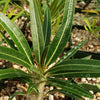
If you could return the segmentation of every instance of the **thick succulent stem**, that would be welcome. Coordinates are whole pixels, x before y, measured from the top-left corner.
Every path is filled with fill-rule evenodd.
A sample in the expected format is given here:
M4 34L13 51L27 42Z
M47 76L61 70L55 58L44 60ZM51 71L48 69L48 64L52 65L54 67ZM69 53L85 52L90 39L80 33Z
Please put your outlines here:
M45 83L44 81L43 83L39 84L38 88L39 92L39 93L36 100L43 100L44 91Z

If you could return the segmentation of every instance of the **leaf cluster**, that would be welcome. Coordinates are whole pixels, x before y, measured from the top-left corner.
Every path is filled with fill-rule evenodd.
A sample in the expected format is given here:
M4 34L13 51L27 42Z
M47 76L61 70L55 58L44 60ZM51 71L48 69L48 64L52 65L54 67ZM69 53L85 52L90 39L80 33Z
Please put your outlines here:
M77 83L72 79L73 80L65 80L65 78L72 78L93 77L100 77L100 62L99 60L81 59L70 59L78 50L85 42L86 40L83 41L69 51L55 63L57 59L62 53L71 35L71 31L73 18L75 2L75 0L65 0L64 13L61 25L59 25L59 27L52 42L50 41L51 39L51 14L49 9L47 5L46 8L43 23L43 25L41 21L41 15L39 11L37 0L30 0L30 11L31 29L33 48L33 50L35 54L35 59L37 60L37 64L34 63L32 52L29 45L22 32L11 20L2 13L0 11L0 23L2 26L4 28L11 38L13 43L9 42L10 41L6 39L6 41L9 46L10 47L6 47L0 46L0 58L20 65L26 68L28 72L27 73L18 69L4 69L0 70L0 78L1 80L6 79L14 79L16 78L23 82L28 84L29 86L27 90L27 94L21 92L13 94L9 99L10 100L16 95L23 95L27 97L32 93L36 95L37 100L42 100L44 95L43 90L45 86L46 85L50 86L59 87L59 89L57 88L49 92L57 91L62 93L73 98L79 98L77 99L84 97L93 98L93 96L84 86Z

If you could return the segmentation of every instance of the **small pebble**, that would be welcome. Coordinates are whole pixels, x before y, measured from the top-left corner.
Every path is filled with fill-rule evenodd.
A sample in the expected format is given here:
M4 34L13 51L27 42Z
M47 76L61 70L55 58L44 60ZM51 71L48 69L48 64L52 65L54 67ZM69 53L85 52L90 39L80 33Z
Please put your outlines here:
M90 81L91 79L92 78L88 78L86 79Z
M4 63L0 62L0 66L1 65Z
M49 100L54 100L54 96L53 95L49 95Z
M95 92L92 91L88 91L92 94Z
M97 100L100 100L100 97L97 97Z
M13 65L14 68L19 69L21 68L17 65Z
M96 93L96 96L99 97L100 97L100 92Z
M83 82L86 82L86 78L81 78L82 83Z
M51 85L50 90L53 90L53 86L52 87Z
M93 81L96 81L96 78L92 78Z
M4 100L8 100L9 98L9 96L4 96Z

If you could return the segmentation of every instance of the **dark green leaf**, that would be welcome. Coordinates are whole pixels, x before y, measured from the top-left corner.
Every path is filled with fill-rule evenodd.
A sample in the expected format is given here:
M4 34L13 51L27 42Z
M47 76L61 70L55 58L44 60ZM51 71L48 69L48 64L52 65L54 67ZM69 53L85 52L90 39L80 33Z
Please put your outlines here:
M82 84L78 84L83 87L89 91L90 90L94 92L95 93L100 92L100 89L95 85L83 83L80 83Z
M51 86L52 85L56 87L59 87L63 90L67 92L69 92L78 96L84 96L89 98L93 98L93 95L83 88L81 87L77 84L70 81L68 81L61 79L52 78L48 78L48 82Z
M41 67L44 67L46 58L48 51L49 46L45 47L45 48L42 54L41 59L41 63L40 61Z
M49 45L51 36L51 19L50 15L51 17L50 12L48 7L46 7L44 21L43 25L43 29L44 37L45 47Z
M82 60L75 59L77 60L70 60L62 63L56 66L52 67L49 71L53 77L68 77L73 78L78 77L82 78L80 77L100 77L100 61L98 60L88 60L80 59Z
M78 50L86 41L85 39L84 41L83 41L76 46L74 47L70 50L61 58L60 59L56 64L57 65L65 61L66 61L75 54Z
M38 73L38 74L43 76L40 72L35 66L30 64L29 61L26 56L25 56L21 53L11 48L4 47L0 46L0 58L2 58L2 59L10 61L23 66L24 67L26 67L29 71L31 68L32 71Z
M15 77L20 78L22 77L25 78L23 77L27 78L31 78L30 75L20 70L16 69L3 69L1 70L0 71L0 80L9 78L13 79L11 78L17 78Z
M97 1L100 6L100 0L97 0Z
M58 0L53 0L53 1L50 8L51 14L54 18L54 15L56 11L55 11L57 8Z
M29 95L32 91L36 93L37 95L38 92L38 90L32 81L29 85L28 90L27 88L27 92Z
M74 55L74 58L78 58L79 59L83 58L87 56L90 56L91 54L91 59L100 60L100 53L95 53L83 51L79 51L75 53L77 54Z
M31 66L31 65L28 60L26 56L25 56L19 52L11 48L4 47L0 46L0 58L2 58L2 59L10 61L23 66L29 69Z
M20 30L13 22L9 20L10 19L5 16L5 15L0 12L0 23L8 33L16 45L18 50L22 53L25 54L25 55L28 59L31 64L33 64L33 59L31 51L27 41L26 40L23 34Z
M44 41L43 32L41 23L39 13L36 2L35 0L30 0L30 11L31 25L32 40L33 42L33 50L34 50L37 61L40 62L41 56L44 49L44 44L45 46Z

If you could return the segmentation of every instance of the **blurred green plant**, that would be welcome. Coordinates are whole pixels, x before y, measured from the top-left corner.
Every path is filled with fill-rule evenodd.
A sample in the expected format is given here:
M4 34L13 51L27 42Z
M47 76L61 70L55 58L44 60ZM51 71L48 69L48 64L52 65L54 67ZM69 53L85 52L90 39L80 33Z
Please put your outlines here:
M99 39L100 39L100 34L99 36L100 32L99 34L100 30L100 26L96 26L97 20L97 18L93 18L92 26L91 23L90 25L89 19L85 18L84 20L86 23L86 25L84 25L85 30L89 32Z
M82 59L70 59L78 50L85 42L86 40L83 41L76 46L70 50L56 62L57 58L62 54L67 42L68 42L70 35L71 37L71 32L73 16L74 12L75 0L65 0L65 3L63 17L62 21L58 29L52 42L50 42L51 36L51 18L49 9L46 5L44 20L43 19L43 24L41 23L41 19L37 2L36 0L30 0L30 11L31 27L32 41L33 45L33 49L37 63L35 63L32 54L31 50L28 43L20 29L10 20L4 14L0 12L0 23L7 32L11 38L13 42L13 43L9 42L6 38L6 41L10 47L6 47L0 46L0 58L6 60L13 62L26 68L27 72L22 71L18 69L11 69L13 68L4 69L0 70L0 80L9 79L13 79L22 81L23 83L27 83L29 86L27 90L27 93L21 92L14 93L8 100L12 100L13 97L17 95L21 95L26 96L27 100L43 100L44 96L49 93L51 93L55 91L59 92L71 97L72 98L80 99L84 97L93 98L93 96L89 91L87 87L87 89L83 86L75 82L73 79L69 80L65 80L65 78L72 78L93 77L100 77L100 61L98 60ZM56 90L55 88L51 91L48 91L46 94L44 91L45 86L51 86L56 87ZM52 67L49 66L52 65Z

